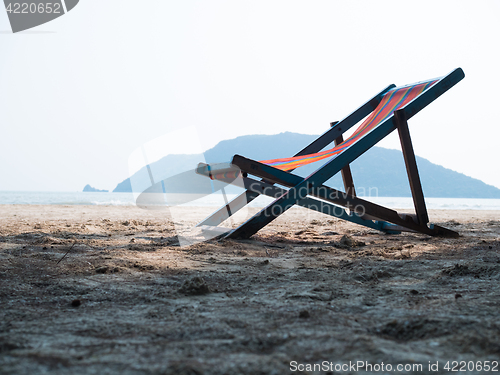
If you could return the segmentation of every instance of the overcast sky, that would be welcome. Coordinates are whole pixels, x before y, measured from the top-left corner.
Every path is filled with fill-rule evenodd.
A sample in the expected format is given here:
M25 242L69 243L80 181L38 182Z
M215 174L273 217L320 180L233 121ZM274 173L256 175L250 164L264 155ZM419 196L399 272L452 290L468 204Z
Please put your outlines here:
M499 121L497 117L500 56L498 52L500 1L290 1L253 1L81 0L79 4L65 16L25 32L12 35L6 12L0 10L0 190L80 191L88 183L98 188L111 190L128 175L128 157L144 143L173 131L194 126L202 147L208 149L220 141L247 134L274 134L288 131L311 134L322 134L332 121L341 119L389 84L400 85L444 75L461 66L467 75L464 80L409 121L416 155L500 188L498 160ZM396 133L378 145L389 148L400 148ZM186 154L194 150L185 144Z

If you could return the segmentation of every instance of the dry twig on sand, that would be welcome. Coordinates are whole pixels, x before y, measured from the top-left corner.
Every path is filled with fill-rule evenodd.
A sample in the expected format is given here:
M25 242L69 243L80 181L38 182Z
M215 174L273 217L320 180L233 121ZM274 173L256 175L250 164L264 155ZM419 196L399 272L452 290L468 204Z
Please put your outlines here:
M73 244L71 246L68 250L63 256L56 264L59 264L67 255L72 249L75 245L76 244L76 240L74 240Z

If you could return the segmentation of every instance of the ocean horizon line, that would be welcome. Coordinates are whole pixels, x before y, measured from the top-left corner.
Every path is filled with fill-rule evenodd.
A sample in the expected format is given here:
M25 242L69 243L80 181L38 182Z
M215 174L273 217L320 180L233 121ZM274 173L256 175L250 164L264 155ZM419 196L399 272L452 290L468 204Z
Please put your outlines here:
M0 205L11 205L15 204L24 205L98 205L121 206L136 206L135 198L138 194L127 192L68 192L46 191L0 191ZM474 210L500 210L500 199L492 198L445 198L429 197L425 198L428 209ZM361 198L386 206L396 208L413 208L413 201L411 197L393 197L369 196ZM209 206L218 207L224 205L224 196L218 192L183 205L190 207L200 206L205 207ZM251 202L249 206L254 207L264 207L273 201L271 198L262 196ZM230 201L237 194L227 194L226 197Z

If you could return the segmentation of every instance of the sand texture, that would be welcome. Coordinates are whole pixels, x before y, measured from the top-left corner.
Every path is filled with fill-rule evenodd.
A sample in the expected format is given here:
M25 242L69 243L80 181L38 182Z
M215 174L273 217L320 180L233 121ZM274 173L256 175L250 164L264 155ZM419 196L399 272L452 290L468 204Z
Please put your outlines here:
M342 374L364 372L308 371L290 371L290 363L311 364L327 361L336 364L365 361L375 364L423 364L423 371L394 373L450 373L443 368L447 361L500 361L500 211L430 211L431 221L460 232L459 239L435 238L419 234L388 235L298 208L291 210L249 240L239 241L214 239L187 247L179 247L171 219L159 212L151 212L132 207L2 205L0 209L0 374L168 374L185 375L208 374ZM439 362L439 371L428 371L428 362ZM192 220L187 211L185 221ZM465 373L486 373L473 370Z

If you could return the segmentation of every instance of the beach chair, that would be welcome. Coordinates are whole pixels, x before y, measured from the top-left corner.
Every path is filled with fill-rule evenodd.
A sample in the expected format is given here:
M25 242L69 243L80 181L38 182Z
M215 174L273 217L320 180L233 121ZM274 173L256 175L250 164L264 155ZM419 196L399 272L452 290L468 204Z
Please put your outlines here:
M222 234L227 238L248 238L257 232L294 205L301 206L387 233L418 232L434 236L446 236L457 237L458 233L434 224L430 224L408 127L407 121L425 107L465 77L462 69L458 68L443 77L398 87L391 84L341 121L332 124L331 128L294 156L289 158L259 161L252 160L236 154L229 163L211 164L199 163L196 173L218 181L231 183L237 179L242 179L245 191L197 225L204 230ZM398 131L416 214L401 214L393 210L357 197L349 164L397 128ZM219 224L261 194L276 198L273 202L235 229L218 227ZM325 164L305 178L292 173L294 168L325 159ZM344 193L324 185L326 181L341 171L345 189ZM365 119L350 137L343 139L343 134L363 119ZM335 147L320 152L333 142Z

